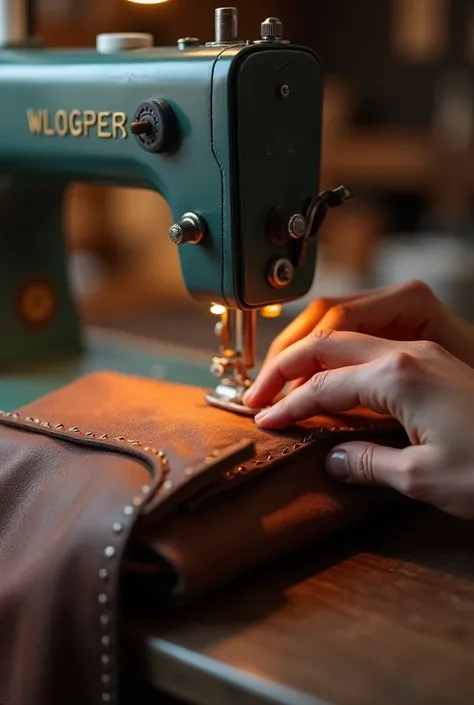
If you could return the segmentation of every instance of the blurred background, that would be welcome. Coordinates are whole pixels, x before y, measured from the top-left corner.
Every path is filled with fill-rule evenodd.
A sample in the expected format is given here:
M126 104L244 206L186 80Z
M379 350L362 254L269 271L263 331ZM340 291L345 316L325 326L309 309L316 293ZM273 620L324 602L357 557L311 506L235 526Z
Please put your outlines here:
M260 327L262 347L311 297L339 295L357 288L386 285L414 278L425 280L449 305L474 321L474 233L472 207L474 187L474 4L469 0L283 0L265 1L239 0L240 34L244 39L257 37L261 20L270 15L280 16L289 40L311 46L319 53L326 73L321 189L348 183L356 195L354 203L331 213L323 228L317 276L309 298L286 307L277 321L267 321ZM156 193L71 185L65 216L71 257L71 273L84 318L92 323L206 349L215 347L209 310L189 300L181 282L177 252L166 235L172 219L166 203ZM210 0L171 0L152 5L113 0L41 0L41 35L52 46L94 46L99 31L143 31L153 33L157 45L174 44L180 36L198 36L205 42L213 37L213 12L217 4Z

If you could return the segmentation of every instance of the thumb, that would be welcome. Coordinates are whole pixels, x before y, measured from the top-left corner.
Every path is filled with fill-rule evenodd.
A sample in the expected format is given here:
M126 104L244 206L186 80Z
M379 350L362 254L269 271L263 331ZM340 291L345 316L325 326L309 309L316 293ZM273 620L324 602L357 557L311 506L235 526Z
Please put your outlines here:
M377 485L390 487L404 494L411 494L414 484L419 482L426 464L424 448L414 446L402 449L387 447L360 441L343 444L334 448L328 455L326 459L326 469L329 475L337 480L355 484L372 486Z

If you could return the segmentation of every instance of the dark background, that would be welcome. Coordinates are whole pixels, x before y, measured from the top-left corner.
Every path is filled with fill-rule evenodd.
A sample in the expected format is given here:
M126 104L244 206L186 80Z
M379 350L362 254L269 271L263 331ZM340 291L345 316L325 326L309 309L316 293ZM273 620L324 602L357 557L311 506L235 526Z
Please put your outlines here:
M441 61L424 65L413 65L395 57L392 50L390 25L392 9L389 0L294 0L290 2L276 0L262 3L243 2L238 4L240 33L245 39L258 37L259 23L267 16L277 16L284 22L285 34L290 40L306 44L318 52L327 73L341 75L349 80L357 92L361 106L361 119L373 122L422 127L428 124L432 111L435 80L441 71L461 70L472 71L465 58L465 30L474 4L469 0L451 0L450 5L450 46ZM126 13L138 30L153 31L159 44L173 43L178 36L189 35L207 39L213 37L213 14L216 3L209 0L173 0L163 5L147 7L128 5Z

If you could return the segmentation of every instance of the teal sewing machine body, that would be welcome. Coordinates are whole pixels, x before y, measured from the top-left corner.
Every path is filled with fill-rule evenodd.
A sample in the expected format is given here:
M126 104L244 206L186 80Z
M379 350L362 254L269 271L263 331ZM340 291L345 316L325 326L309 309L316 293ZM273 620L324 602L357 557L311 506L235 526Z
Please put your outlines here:
M166 198L176 222L169 235L178 246L182 273L189 294L196 299L220 303L228 308L249 311L302 297L313 283L316 255L316 240L304 237L300 219L318 192L321 132L322 75L320 65L312 51L283 42L279 36L249 43L221 39L206 46L194 40L182 40L177 47L118 49L111 51L54 51L19 46L0 49L0 327L2 338L0 350L1 393L16 368L27 370L26 380L44 364L50 369L55 360L76 360L88 354L89 346L82 333L68 279L68 263L63 219L64 191L74 181L155 189ZM129 351L130 370L139 373L143 366ZM98 360L98 366L114 367L114 354ZM196 366L196 381L202 383L205 365ZM166 237L166 233L154 232L149 237ZM1 404L8 406L4 392Z

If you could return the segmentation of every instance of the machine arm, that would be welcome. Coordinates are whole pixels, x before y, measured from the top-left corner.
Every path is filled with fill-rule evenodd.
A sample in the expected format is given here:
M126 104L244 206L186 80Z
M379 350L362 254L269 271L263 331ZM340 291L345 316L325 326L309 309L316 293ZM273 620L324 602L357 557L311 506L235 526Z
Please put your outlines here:
M207 43L191 37L180 38L174 47L155 47L149 34L100 34L94 51L51 51L31 45L28 0L0 0L0 164L0 226L4 235L0 245L0 293L7 304L0 325L11 333L5 359L49 354L53 349L76 346L75 317L68 285L62 228L62 194L70 181L150 188L160 193L169 203L175 222L168 235L179 248L181 270L186 287L193 298L213 302L224 308L220 354L212 366L226 378L229 371L236 402L249 383L247 371L254 363L255 311L269 305L280 304L305 296L313 281L316 262L316 222L321 136L322 74L318 58L309 48L292 45L283 38L282 22L272 17L263 22L258 40L239 39L236 8L217 8L215 15L215 38ZM237 343L227 346L234 333Z

